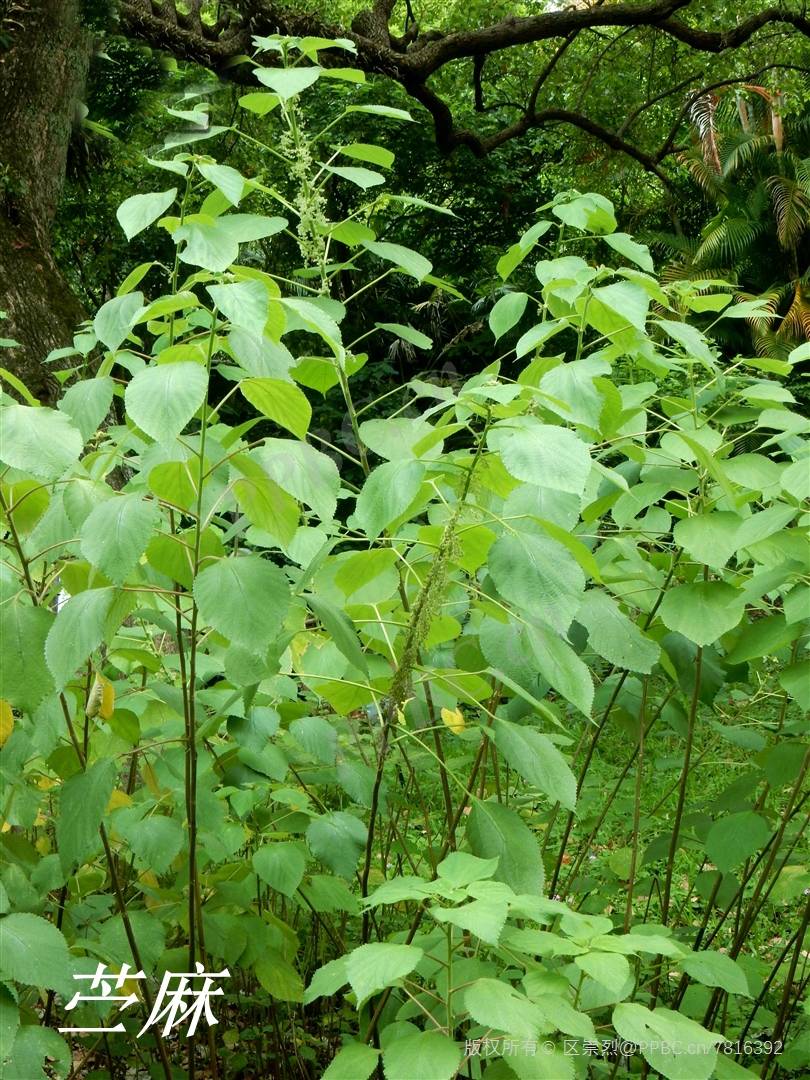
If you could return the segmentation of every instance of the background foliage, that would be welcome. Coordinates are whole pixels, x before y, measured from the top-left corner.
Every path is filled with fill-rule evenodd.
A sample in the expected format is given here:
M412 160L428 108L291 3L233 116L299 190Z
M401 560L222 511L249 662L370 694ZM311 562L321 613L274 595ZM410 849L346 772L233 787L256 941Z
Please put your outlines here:
M550 131L510 144L470 175L468 158L437 159L400 100L356 69L317 65L321 53L352 44L260 37L252 86L224 87L121 44L108 52L127 78L93 77L89 127L77 134L56 245L94 317L47 360L64 389L55 408L42 407L13 375L2 401L2 767L5 805L2 941L6 1076L121 1075L137 1058L144 1075L402 1077L562 1078L644 1071L672 1078L801 1075L808 1065L805 860L808 680L807 421L799 400L810 347L773 322L786 285L800 298L806 264L802 122L778 128L773 98L745 91L751 131L736 132L733 110L694 111L695 147L686 153L718 212L678 260L657 274L651 248L619 226L628 180L621 170L595 195L565 189L593 167L570 159L535 175L532 162L555 153ZM149 1032L136 1041L160 974L199 962L230 972L216 1027L191 1040ZM97 1027L109 1014L90 1005L66 1014L72 978L101 962L147 973L122 1035L66 1041L53 1030L66 1019ZM645 1045L631 1061L584 1053L597 1036ZM662 246L666 214L642 183L649 239ZM483 1058L471 1049L479 1039L515 1040L519 1051ZM704 196L678 177L697 224Z

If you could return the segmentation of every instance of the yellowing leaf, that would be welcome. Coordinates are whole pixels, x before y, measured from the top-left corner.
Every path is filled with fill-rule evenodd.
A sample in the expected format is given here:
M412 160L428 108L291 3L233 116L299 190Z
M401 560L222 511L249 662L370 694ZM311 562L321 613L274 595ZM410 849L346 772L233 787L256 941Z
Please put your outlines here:
M0 698L0 747L2 747L10 736L13 730L14 724L14 718L11 706L6 700Z
M99 716L103 719L109 720L114 710L115 698L115 691L112 683L97 671L89 694L85 710L88 718Z
M115 704L115 689L113 684L107 679L103 679L102 698L99 714L104 720L109 720L114 712Z
M460 709L451 710L443 707L441 710L441 717L445 725L452 733L457 735L464 731L466 726L464 717Z
M120 993L124 995L131 995L133 994L142 1000L142 992L138 979L128 978L123 980L120 986Z
M152 767L148 762L142 762L140 768L141 774L151 794L158 799L162 797L163 792Z
M107 807L107 813L120 808L132 805L132 799L128 794L120 789L114 789L110 797Z

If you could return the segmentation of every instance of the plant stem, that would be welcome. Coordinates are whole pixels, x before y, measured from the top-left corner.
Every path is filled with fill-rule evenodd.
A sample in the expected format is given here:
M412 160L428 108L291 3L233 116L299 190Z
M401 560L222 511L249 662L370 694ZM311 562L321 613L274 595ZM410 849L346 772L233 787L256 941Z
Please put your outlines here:
M627 894L624 923L624 932L628 933L632 921L633 905L633 896L637 866L640 823L640 814L643 772L644 768L644 734L646 718L646 711L649 677L643 679L639 721L639 731L633 817L633 827L631 847L631 860L627 886Z
M114 858L103 822L99 830L108 870L117 905L134 963L138 971L143 969L140 952L128 913L118 877ZM33 585L29 563L25 556L14 522L0 487L0 506L8 522L14 545L34 607L39 606L37 595ZM58 696L68 731L80 768L84 771L87 765L87 760L76 732L64 692L60 692ZM172 1072L165 1044L159 1029L155 1028L154 1034L162 1067L166 1080L172 1080ZM148 984L145 980L143 986L144 999L148 1013L152 1012L153 1000ZM61 911L58 920L61 924Z

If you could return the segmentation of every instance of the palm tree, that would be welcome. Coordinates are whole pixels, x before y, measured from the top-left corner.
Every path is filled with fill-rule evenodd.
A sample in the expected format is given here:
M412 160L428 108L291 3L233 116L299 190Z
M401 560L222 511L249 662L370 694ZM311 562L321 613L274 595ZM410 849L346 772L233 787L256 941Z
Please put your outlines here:
M665 273L672 278L722 277L738 286L737 300L764 298L766 314L748 320L754 346L759 354L783 357L797 344L810 338L810 117L784 120L782 93L753 85L705 95L693 102L690 112L695 134L693 146L681 155L681 161L717 210L696 239L659 234L653 239L674 257Z

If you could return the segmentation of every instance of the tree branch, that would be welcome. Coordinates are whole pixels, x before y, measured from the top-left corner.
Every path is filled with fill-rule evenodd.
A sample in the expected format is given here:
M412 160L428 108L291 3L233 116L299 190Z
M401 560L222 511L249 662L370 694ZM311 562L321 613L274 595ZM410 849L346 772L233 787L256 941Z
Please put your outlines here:
M632 158L667 185L668 181L659 163L671 153L677 131L688 111L689 104L679 111L677 120L658 153L647 153L624 137L641 112L693 82L693 75L638 106L615 132L582 112L583 95L575 109L536 109L540 91L567 49L582 31L624 27L623 32L609 40L598 60L625 34L636 28L652 27L698 52L718 53L741 46L768 24L790 27L801 35L810 38L810 18L780 6L766 9L725 30L705 30L674 17L691 7L697 16L702 11L695 0L649 0L645 3L619 2L567 7L530 16L512 16L487 26L458 31L422 30L413 19L409 3L406 35L401 38L393 37L388 26L398 0L375 0L355 18L349 31L317 14L290 7L282 0L232 0L233 17L224 29L207 27L199 18L199 2L192 0L187 16L171 17L172 0L164 0L154 9L150 0L120 0L120 22L124 33L243 82L250 77L247 66L228 66L234 58L250 50L252 35L276 34L351 39L357 48L357 54L320 52L322 64L350 63L362 70L392 78L431 113L438 147L446 153L464 145L479 157L536 127L564 122L588 133L611 148ZM431 75L456 60L473 58L473 104L477 112L485 112L482 78L485 56L500 50L555 39L560 42L535 82L523 116L493 134L479 134L466 128L457 128L449 105L426 84Z
M791 12L781 8L771 8L752 16L729 30L707 31L692 27L677 20L667 19L658 24L661 29L671 36L698 51L717 53L736 48L745 43L759 30L770 23L779 23L790 26L806 36L810 36L810 19L797 12Z

